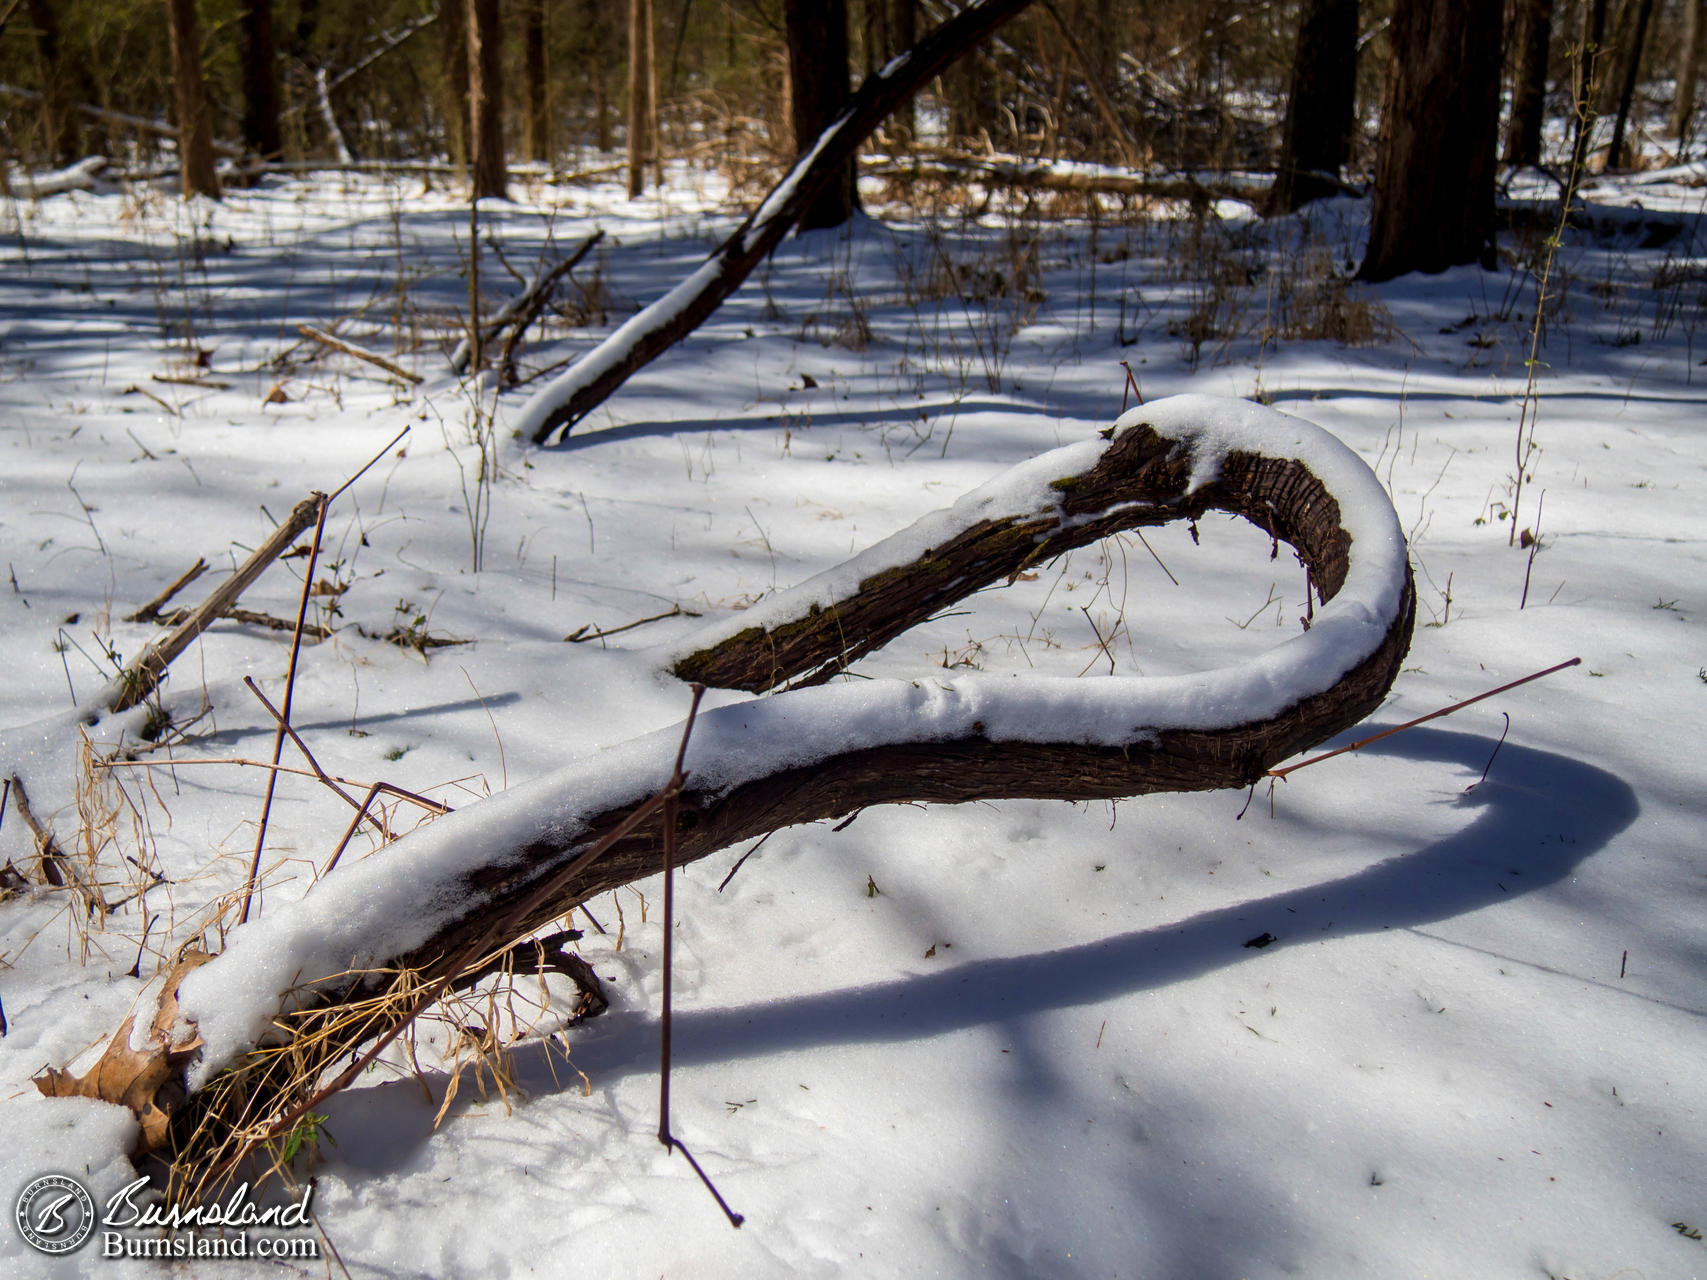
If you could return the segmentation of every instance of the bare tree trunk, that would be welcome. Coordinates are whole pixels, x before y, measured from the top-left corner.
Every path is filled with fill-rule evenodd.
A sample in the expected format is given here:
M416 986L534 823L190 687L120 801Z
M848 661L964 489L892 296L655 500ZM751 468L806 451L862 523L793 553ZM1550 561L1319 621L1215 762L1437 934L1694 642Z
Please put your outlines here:
M1502 52L1502 5L1481 0L1397 0L1392 22L1392 50L1384 98L1368 250L1358 276L1380 282L1413 271L1436 272L1472 261L1494 266L1495 179Z
M1623 168L1629 162L1625 154L1625 137L1630 112L1639 75L1655 0L1639 0L1634 27L1623 63L1623 74L1618 99L1614 128L1608 154L1607 169Z
M83 145L76 106L77 86L74 82L73 68L63 56L61 34L56 7L48 0L29 0L27 11L34 38L34 50L42 91L43 148L59 163L70 164L80 159Z
M441 93L447 152L453 165L460 166L467 164L470 156L469 121L469 65L465 0L439 0L439 25L441 37Z
M586 21L592 46L592 64L590 71L594 104L594 143L598 151L608 154L613 144L609 94L609 74L612 55L609 45L609 29L605 0L588 0Z
M1540 163L1546 103L1546 87L1554 0L1514 0L1515 31L1512 42L1516 52L1512 94L1512 111L1507 133L1504 157L1506 164L1534 166Z
M1686 139L1695 108L1698 68L1703 25L1702 12L1707 0L1683 0L1683 24L1677 57L1675 76L1676 89L1667 132L1681 143Z
M186 198L195 195L219 198L220 191L213 153L211 120L200 58L200 38L195 0L169 0L170 19L169 30L174 69L174 81L179 140L181 191Z
M1307 0L1301 15L1275 182L1264 212L1270 215L1290 213L1313 200L1337 194L1343 189L1337 181L1348 156L1355 115L1358 21L1358 0Z
M523 30L525 117L525 148L529 159L538 162L549 162L551 158L546 65L546 32L547 0L524 0Z
M1572 173L1580 173L1585 165L1595 122L1601 83L1605 68L1605 36L1607 0L1583 0L1573 88L1573 139L1570 164Z
M503 198L506 193L506 175L502 119L502 94L498 0L468 0L467 19L469 94L472 130L472 200L490 197Z
M911 48L917 41L917 0L892 0L890 56L897 55ZM910 96L897 112L900 122L905 128L910 141L917 137L916 102Z
M785 0L784 11L788 50L795 153L803 154L841 113L849 99L847 22L845 0ZM854 157L850 155L810 202L800 221L802 231L840 226L859 208Z
M278 159L282 153L278 72L271 0L250 0L241 13L241 52L243 69L244 107L241 128L244 143L254 154L265 160Z
M629 0L627 160L628 178L627 193L630 199L638 198L645 190L650 118L648 103L651 74L649 54L651 45L649 26L650 7L647 0Z

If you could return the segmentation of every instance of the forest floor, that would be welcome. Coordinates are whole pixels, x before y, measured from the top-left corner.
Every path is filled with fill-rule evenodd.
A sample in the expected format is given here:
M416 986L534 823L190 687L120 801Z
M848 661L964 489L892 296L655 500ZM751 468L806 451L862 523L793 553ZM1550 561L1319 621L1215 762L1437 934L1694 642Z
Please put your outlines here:
M1367 205L1341 199L1266 225L1231 201L1201 211L1037 206L920 215L867 186L870 213L849 231L794 238L694 336L636 377L561 444L528 448L510 431L528 392L456 379L445 360L467 310L468 209L415 177L269 181L210 206L139 189L5 204L0 242L0 762L116 909L91 921L68 891L16 885L0 903L0 1271L105 1275L99 1241L57 1260L32 1254L9 1222L18 1189L41 1172L74 1173L102 1200L133 1180L128 1114L101 1102L39 1099L30 1079L111 1035L167 955L202 933L220 939L255 846L265 771L189 761L268 758L274 723L242 681L283 696L290 632L219 622L171 668L163 743L132 769L91 767L140 717L108 719L86 749L68 720L158 629L124 620L201 557L226 572L302 499L375 464L331 506L308 616L332 635L301 650L290 718L325 770L466 805L563 762L682 720L685 688L653 675L642 651L838 563L1016 462L1106 428L1129 396L1124 360L1145 400L1187 391L1260 399L1339 435L1385 483L1410 539L1420 616L1406 668L1361 737L1575 656L1582 665L1259 789L1079 805L1046 801L884 809L774 834L726 885L738 848L685 870L676 888L674 1125L746 1225L738 1232L656 1135L660 917L656 879L596 900L579 949L607 982L611 1011L565 1031L572 991L525 981L503 1088L468 1054L462 1026L423 1024L419 1076L394 1063L332 1099L308 1145L320 1260L253 1265L300 1275L1399 1277L1692 1277L1707 1274L1707 482L1698 347L1707 355L1703 174L1691 169L1589 188L1590 219L1549 258L1546 225L1503 236L1504 264L1363 287L1342 278L1361 253ZM1219 518L1087 547L902 636L858 666L867 675L1041 670L1093 679L1204 670L1298 633L1304 574L1259 531ZM492 309L546 256L605 231L521 372L575 355L692 270L734 220L715 181L687 171L632 204L615 187L523 188L485 213L480 278ZM263 908L307 893L349 812L311 778L283 776L268 820ZM244 609L294 619L303 560L283 560L242 597ZM423 377L417 386L302 337L298 323L337 331ZM15 803L0 817L0 863L33 869L35 849ZM183 1275L234 1275L232 1262L183 1262ZM1551 297L1538 332L1536 273L1546 266Z

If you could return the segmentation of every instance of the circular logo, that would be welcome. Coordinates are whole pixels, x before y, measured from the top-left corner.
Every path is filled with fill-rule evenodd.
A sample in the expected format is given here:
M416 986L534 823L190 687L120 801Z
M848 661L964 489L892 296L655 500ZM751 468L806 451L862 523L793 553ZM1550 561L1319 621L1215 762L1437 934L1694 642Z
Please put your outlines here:
M23 1189L16 1206L15 1219L20 1232L27 1243L41 1252L54 1255L69 1254L83 1245L97 1226L95 1206L90 1194L80 1182L66 1175L51 1174L36 1178Z

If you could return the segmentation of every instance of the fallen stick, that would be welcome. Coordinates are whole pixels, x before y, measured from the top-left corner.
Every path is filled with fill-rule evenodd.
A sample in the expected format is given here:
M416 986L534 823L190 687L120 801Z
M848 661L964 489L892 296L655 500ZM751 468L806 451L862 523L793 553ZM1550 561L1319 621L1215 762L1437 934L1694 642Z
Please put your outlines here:
M133 623L154 622L160 617L160 612L172 598L202 574L208 568L205 559L199 557L193 566L156 597L136 611L127 616L126 620ZM177 617L174 622L183 620Z
M406 370L385 357L306 324L299 324L298 329L301 334L327 347L375 366L412 385L420 384L423 380L421 376Z
M1283 779L1292 772L1343 754L1359 750L1385 738L1428 722L1454 713L1464 708L1525 684L1580 664L1580 657L1571 659L1455 703L1347 745L1309 758L1291 766L1268 770L1267 776Z
M214 621L226 613L246 588L315 521L323 495L317 492L296 505L288 517L246 561L167 634L145 648L121 673L102 697L112 712L122 712L141 703L157 688L172 661Z

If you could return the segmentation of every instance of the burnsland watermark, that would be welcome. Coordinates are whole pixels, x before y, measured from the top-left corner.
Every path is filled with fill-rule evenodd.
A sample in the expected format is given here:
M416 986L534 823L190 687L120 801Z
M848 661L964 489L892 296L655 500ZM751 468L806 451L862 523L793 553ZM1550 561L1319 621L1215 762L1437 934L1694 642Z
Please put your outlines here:
M39 1177L24 1188L16 1204L15 1221L23 1239L39 1252L62 1255L77 1251L99 1231L101 1256L108 1258L163 1258L318 1259L318 1240L312 1237L250 1233L309 1230L312 1187L305 1187L297 1202L262 1206L254 1202L248 1182L241 1183L221 1200L205 1204L167 1204L151 1192L149 1175L139 1177L109 1198L97 1215L92 1197L76 1178L53 1173Z

